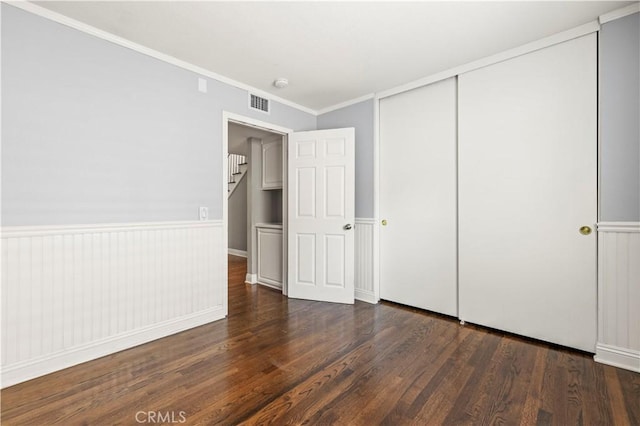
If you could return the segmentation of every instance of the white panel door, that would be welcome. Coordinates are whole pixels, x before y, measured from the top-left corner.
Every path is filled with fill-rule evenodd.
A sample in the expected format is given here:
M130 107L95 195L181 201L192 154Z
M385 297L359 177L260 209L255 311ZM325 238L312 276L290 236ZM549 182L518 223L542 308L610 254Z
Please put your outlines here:
M592 34L461 75L459 80L459 306L461 319L563 345L594 352L596 337L596 234L582 235L579 231L584 225L594 229L597 218L597 113L596 35Z
M380 228L380 284L381 298L453 316L457 315L456 182L456 79L452 78L434 84L380 100L380 217L385 221Z
M288 297L343 303L354 303L354 245L355 193L355 133L353 128L293 133L289 135L288 152Z

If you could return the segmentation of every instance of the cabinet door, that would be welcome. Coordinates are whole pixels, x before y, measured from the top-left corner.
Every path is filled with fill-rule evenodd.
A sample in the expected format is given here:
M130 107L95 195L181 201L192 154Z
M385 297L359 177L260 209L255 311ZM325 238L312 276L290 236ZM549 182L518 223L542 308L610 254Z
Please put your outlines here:
M453 78L384 99L380 103L380 216L387 225L380 227L380 284L381 298L453 316L457 315L456 238L456 80Z
M266 284L273 287L282 288L282 231L277 229L259 228L257 230L258 256L258 282L262 284Z
M282 143L281 139L276 141L262 143L262 189L282 189Z
M597 217L597 95L596 35L592 34L461 75L459 80L459 314L461 319L563 345L594 352L596 335L596 234L583 235L580 230L584 225L594 230Z

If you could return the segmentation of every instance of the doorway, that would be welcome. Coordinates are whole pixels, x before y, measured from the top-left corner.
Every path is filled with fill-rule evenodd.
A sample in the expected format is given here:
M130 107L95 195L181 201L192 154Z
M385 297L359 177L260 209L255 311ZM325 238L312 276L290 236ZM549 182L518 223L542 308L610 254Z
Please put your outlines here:
M277 289L286 295L286 226L282 226L286 221L286 136L292 130L234 114L223 113L223 231L225 235L225 250L231 255L246 257L246 271L245 282L249 284L258 284Z
M355 205L355 128L317 130L297 132L267 123L234 114L223 112L223 167L223 248L228 252L229 210L226 164L229 152L229 132L267 132L259 134L267 140L248 136L250 147L248 162L258 167L249 167L247 186L247 282L276 287L285 295L296 298L354 304L354 242L353 229ZM289 187L288 175L293 176ZM263 263L261 253L265 255Z

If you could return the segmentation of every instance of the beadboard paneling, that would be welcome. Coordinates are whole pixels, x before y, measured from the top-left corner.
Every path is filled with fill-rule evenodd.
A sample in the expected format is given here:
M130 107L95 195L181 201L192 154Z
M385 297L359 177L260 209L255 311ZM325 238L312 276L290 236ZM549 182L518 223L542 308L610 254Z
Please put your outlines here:
M3 387L192 327L224 317L226 313L226 250L223 246L221 221L186 222L39 227L7 227L2 230L2 381Z
M373 254L373 240L375 223L375 219L356 218L355 235L355 298L359 300L371 303L377 303L377 299L375 296L373 275L374 271L373 265L374 261Z
M640 372L640 223L598 223L599 244L598 323L598 340L595 359L600 362Z

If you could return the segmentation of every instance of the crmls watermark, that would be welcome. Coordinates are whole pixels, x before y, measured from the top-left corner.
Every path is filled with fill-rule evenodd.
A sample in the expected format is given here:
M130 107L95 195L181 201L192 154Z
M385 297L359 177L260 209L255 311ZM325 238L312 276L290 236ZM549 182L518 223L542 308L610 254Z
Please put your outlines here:
M135 419L137 423L151 423L149 424L160 423L164 424L171 423L185 423L187 419L186 416L186 412L182 411L138 411L135 415Z

